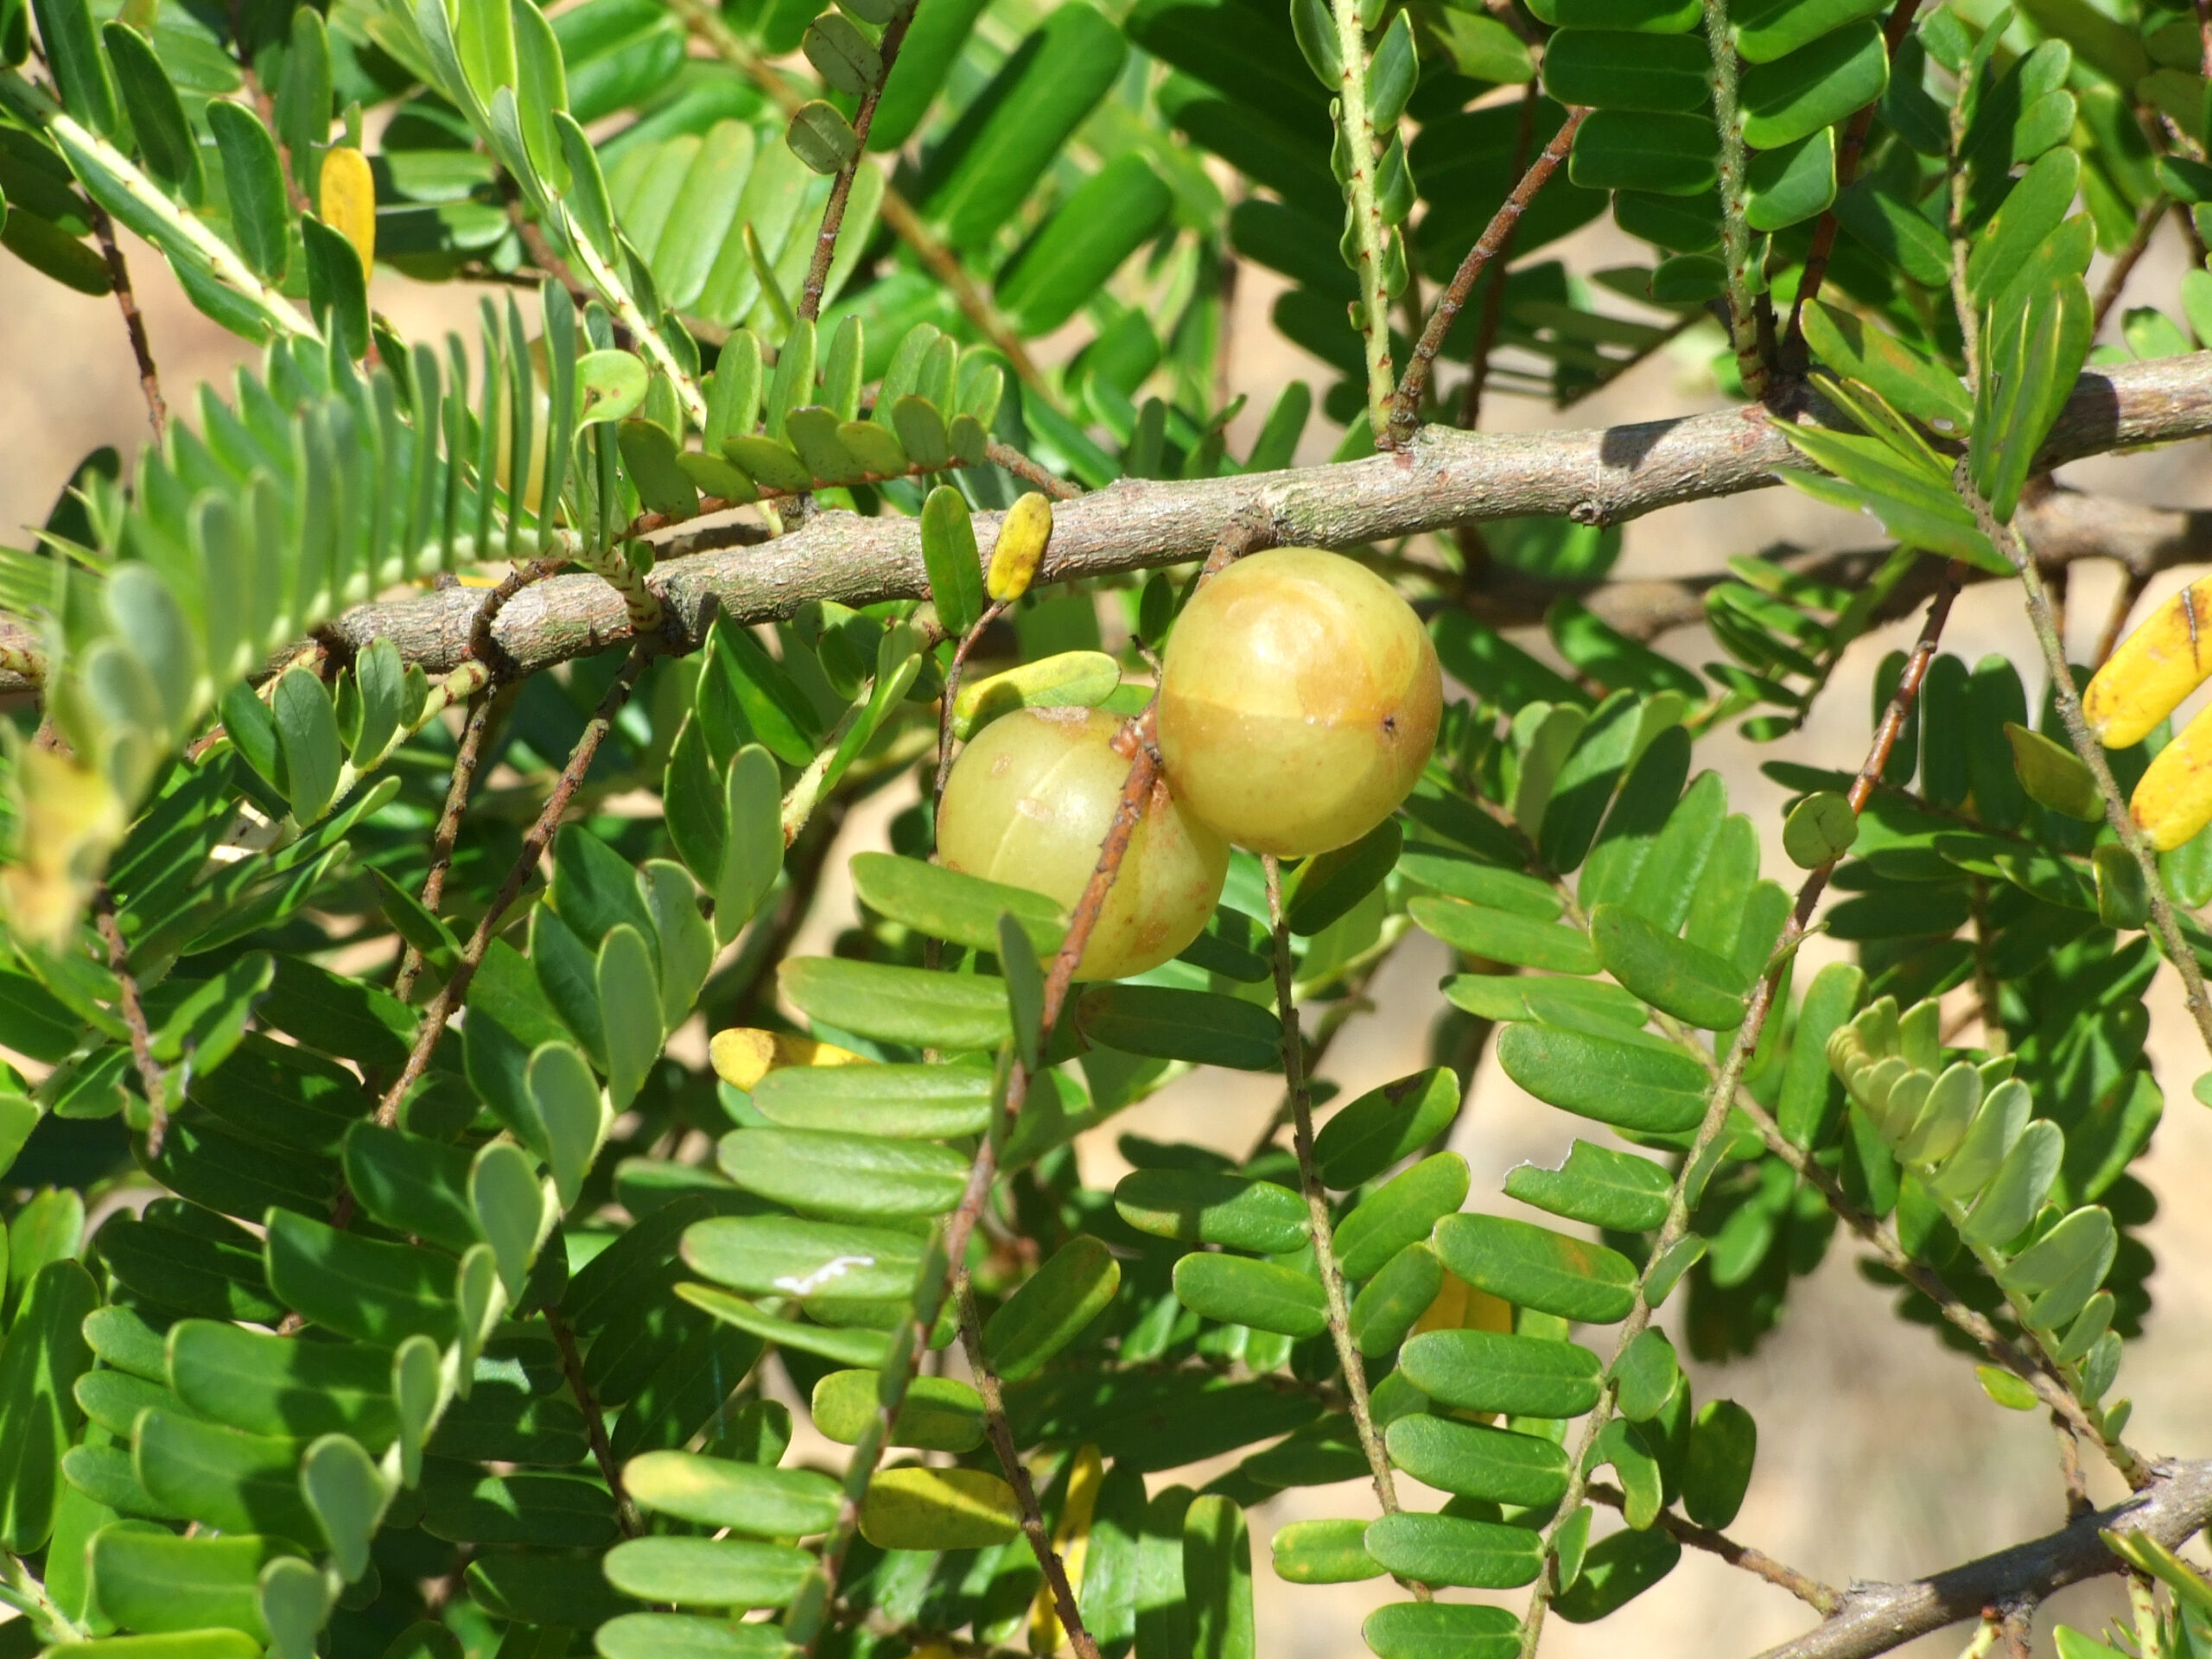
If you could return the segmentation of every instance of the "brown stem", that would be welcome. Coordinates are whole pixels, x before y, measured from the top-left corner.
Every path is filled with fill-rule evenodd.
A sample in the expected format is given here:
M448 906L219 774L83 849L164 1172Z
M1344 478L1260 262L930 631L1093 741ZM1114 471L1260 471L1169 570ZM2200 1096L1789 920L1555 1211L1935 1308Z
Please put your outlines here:
M2092 658L2093 665L2101 666L2108 658L2119 642L2129 616L2148 586L2150 572L2128 570L2114 599Z
M1058 478L1018 449L994 437L987 442L986 459L1017 476L1056 501L1073 500L1085 493L1078 486Z
M104 883L95 889L92 907L97 928L106 946L109 967L119 983L118 1007L127 1029L135 1065L149 1105L149 1116L146 1143L148 1157L158 1157L163 1145L168 1114L168 1074L152 1054L152 1038L137 981L130 968L128 949L122 935L111 890Z
M143 315L137 301L127 262L115 235L111 219L105 209L94 204L91 210L92 224L130 344L156 442L160 442L165 435L167 410Z
M1804 349L1802 321L1804 306L1816 297L1823 282L1840 226L1833 207L1824 212L1817 223L1793 303L1782 352L1785 364L1802 368ZM1879 100L1858 110L1847 127L1835 162L1835 186L1838 194L1853 182ZM1896 0L1885 29L1886 54L1893 58L1916 11L1920 0Z
M1713 1555L1786 1591L1826 1616L1834 1611L1844 1603L1844 1592L1731 1538L1720 1531L1700 1527L1669 1510L1662 1510L1656 1523L1680 1543ZM1617 1510L1625 1510L1624 1494L1608 1483L1592 1481L1586 1489L1587 1497Z
M448 793L432 837L430 859L421 893L421 903L433 916L436 914L452 861L460 825L476 776L481 749L491 721L495 694L488 685L472 700L452 767ZM404 950L392 993L404 1004L410 997L424 962L420 950L410 944Z
M1472 430L1478 425L1481 403L1500 324L1508 274L1504 268L1510 259L1517 229L1517 219L1507 231L1492 258L1500 270L1486 290L1475 344L1470 356L1470 375L1463 393L1459 426ZM1541 79L1532 73L1521 102L1510 170L1518 172L1527 168L1534 139L1534 119L1540 95Z
M1483 270L1506 247L1522 213L1567 156L1575 134L1590 111L1583 108L1571 109L1560 128L1497 210L1433 307L1394 396L1389 419L1391 435L1402 445L1419 425L1419 405L1435 357Z
M522 851L472 934L454 971L426 1009L405 1065L379 1104L376 1122L388 1128L396 1124L402 1101L421 1075L454 1013L457 1011L504 916L539 863L613 718L623 705L652 655L643 645L632 650L580 736L537 820L524 837Z
M1274 977L1281 1033L1281 1049L1293 1117L1294 1135L1316 1267L1325 1294L1328 1328L1342 1369L1353 1424L1367 1461L1378 1506L1385 1516L1399 1514L1400 1505L1389 1456L1373 1418L1363 1357L1350 1328L1350 1301L1335 1248L1327 1196L1315 1157L1312 1104L1304 1064L1304 1039L1294 994L1291 938L1283 905L1280 859L1267 854L1262 861L1272 938ZM1418 1581L1407 1581L1418 1601L1433 1599L1429 1586Z
M2140 209L2130 242L2113 260L2097 294L2093 308L2092 340L2096 338L2120 298L2130 276L2147 249L2169 202L2162 193L2152 195Z
M988 1363L983 1350L980 1319L969 1275L963 1268L957 1273L956 1289L960 1317L960 1336L976 1386L982 1398L986 1432L1006 1477L1014 1490L1020 1512L1022 1530L1046 1578L1062 1630L1080 1659L1100 1659L1096 1641L1084 1625L1064 1560L1054 1548L1043 1518L1032 1477L1014 1440L1004 1406L1001 1382Z
M957 643L946 671L940 713L938 760L931 796L932 806L942 798L952 762L954 707L968 658L988 628L1007 608L1003 603L993 601Z
M915 0L908 0L889 19L879 43L881 71L862 98L851 124L856 143L851 160L835 175L797 310L799 320L811 322L818 316L852 185L859 168L867 164L867 143L873 118L898 52L913 17Z
M548 1306L543 1313L559 1356L563 1371L573 1398L583 1419L588 1442L600 1471L615 1501L618 1523L626 1538L636 1538L645 1530L635 1505L627 1494L612 1450L602 1410L586 1378L575 1337L556 1307Z

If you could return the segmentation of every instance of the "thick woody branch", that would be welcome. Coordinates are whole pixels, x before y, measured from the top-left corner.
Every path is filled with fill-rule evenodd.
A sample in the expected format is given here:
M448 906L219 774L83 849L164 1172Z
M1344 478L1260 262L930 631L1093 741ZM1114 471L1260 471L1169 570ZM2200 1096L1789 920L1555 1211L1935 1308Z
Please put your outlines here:
M2104 1530L2144 1534L2172 1548L2181 1545L2212 1519L2212 1460L2158 1465L2145 1487L2115 1508L2078 1516L2057 1532L1920 1580L1897 1583L1856 1584L1845 1593L1839 1611L1807 1635L1767 1650L1758 1659L1870 1659L1922 1636L1981 1615L1984 1610L2045 1598L2068 1585L2120 1570L2122 1564L2100 1538Z
M1503 435L1424 428L1403 450L1352 463L1192 481L1128 480L1060 505L1039 583L1121 573L1204 558L1224 524L1241 517L1268 524L1274 543L1348 547L1500 518L1551 514L1589 524L1614 523L1670 505L1769 486L1777 471L1806 465L1779 433L1777 414L1755 407L1595 430ZM760 545L754 525L690 523L659 545L654 582L666 603L674 646L696 643L717 613L747 621L787 617L810 600L858 604L927 594L917 520L828 512L792 534ZM2037 462L2044 468L2107 450L2212 434L2212 352L2094 371L2079 382ZM632 632L619 596L594 576L548 579L514 595L492 632L524 673L628 641ZM482 593L458 587L353 610L332 626L332 635L358 645L383 636L434 674L462 661ZM2152 518L2164 538L2205 539L2173 514ZM979 514L978 540L988 546L996 519ZM0 672L0 695L30 687Z

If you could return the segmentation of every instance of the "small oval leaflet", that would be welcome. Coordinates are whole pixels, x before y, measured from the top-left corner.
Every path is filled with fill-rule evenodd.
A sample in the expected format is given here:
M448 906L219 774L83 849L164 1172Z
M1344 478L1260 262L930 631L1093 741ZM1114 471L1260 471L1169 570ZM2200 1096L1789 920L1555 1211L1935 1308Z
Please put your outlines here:
M919 1236L880 1229L782 1217L719 1217L693 1224L683 1235L683 1258L704 1276L745 1294L804 1298L824 1294L846 1299L905 1299L910 1293L924 1246Z
M1450 1421L1424 1413L1402 1417L1389 1425L1385 1439L1392 1463L1417 1479L1444 1491L1495 1502L1534 1506L1555 1503L1567 1489L1569 1465L1566 1452L1550 1440L1509 1430Z
M1545 1103L1615 1127L1648 1134L1678 1134L1694 1128L1704 1116L1707 1077L1702 1066L1689 1056L1636 1042L1536 1023L1507 1026L1496 1040L1498 1064L1515 1082Z
M1012 1540L1020 1532L1020 1510L1011 1487L997 1476L976 1470L907 1467L880 1471L871 1479L859 1522L862 1535L880 1548L938 1550L986 1548Z
M1502 1217L1465 1214L1447 1217L1437 1225L1435 1247L1446 1267L1469 1283L1510 1302L1584 1323L1610 1323L1625 1317L1633 1305L1637 1275L1634 1264L1616 1251L1529 1223Z
M718 1145L718 1162L734 1184L804 1214L854 1219L919 1217L943 1214L957 1205L966 1186L969 1159L936 1142L811 1129L741 1128L724 1135Z
M1520 1625L1513 1613L1502 1607L1442 1602L1402 1602L1388 1605L1370 1614L1362 1625L1362 1637L1378 1659L1515 1659L1520 1646Z
M1386 1570L1365 1550L1364 1537L1367 1522L1357 1519L1324 1519L1292 1522L1276 1529L1271 1543L1275 1574L1288 1582L1310 1585L1361 1581L1379 1576Z
M969 1065L891 1064L856 1067L786 1066L767 1072L751 1090L753 1107L773 1123L796 1128L842 1131L900 1139L937 1139L978 1134L988 1127L994 1081L990 1068Z
M953 1378L916 1376L908 1384L906 1398L893 1422L889 1444L924 1450L966 1452L981 1444L986 1429L982 1397L972 1386ZM857 1443L878 1414L880 1373L873 1370L849 1370L826 1374L814 1386L810 1409L817 1427L829 1439L848 1445Z
M1855 843L1859 831L1858 821L1847 798L1834 791L1822 791L1806 797L1790 811L1783 828L1783 850L1796 866L1810 871L1840 858Z
M742 1608L780 1606L791 1601L812 1565L812 1558L797 1548L746 1540L688 1537L648 1537L628 1540L609 1550L603 1560L606 1580L616 1589L650 1602L683 1605Z
M1348 1280L1363 1280L1375 1274L1402 1249L1427 1236L1441 1217L1449 1217L1466 1198L1471 1178L1466 1160L1455 1153L1443 1152L1419 1162L1383 1185L1351 1212L1336 1230L1335 1241L1341 1268Z
M1465 1329L1428 1332L1411 1338L1401 1351L1401 1369L1409 1382L1438 1403L1459 1410L1533 1416L1572 1417L1591 1408L1599 1395L1603 1366L1596 1355L1574 1344L1533 1337Z
M1406 1512L1382 1517L1369 1525L1365 1536L1368 1552L1388 1570L1407 1579L1432 1585L1480 1588L1511 1588L1533 1581L1541 1564L1543 1549L1542 1535L1529 1529L1470 1520L1446 1515Z
M1286 1186L1224 1173L1173 1169L1134 1171L1115 1187L1115 1207L1121 1218L1140 1232L1187 1242L1216 1244L1258 1254L1274 1255L1297 1250L1306 1243L1309 1216L1304 1198Z
M1645 1002L1706 1031L1729 1029L1742 1022L1750 980L1734 963L1661 929L1627 905L1600 904L1591 914L1591 938L1601 964L1627 989Z
M1121 1278L1119 1263L1103 1243L1087 1235L1079 1235L1057 1252L992 1315L982 1330L983 1346L988 1363L1004 1382L1017 1382L1034 1374L1084 1330L1113 1299Z
M1280 1264L1222 1254L1194 1253L1178 1261L1173 1275L1176 1294L1185 1304L1204 1317L1300 1338L1318 1335L1327 1327L1326 1301L1321 1285L1309 1275Z
M824 1530L835 1522L841 1493L836 1480L814 1470L779 1468L675 1451L646 1452L630 1460L622 1471L625 1491L642 1508L697 1524L763 1537L800 1536Z
M1316 1134L1313 1151L1325 1185L1345 1191L1362 1185L1433 1139L1458 1111L1461 1092L1459 1078L1449 1068L1440 1067L1406 1077L1365 1093L1338 1110Z

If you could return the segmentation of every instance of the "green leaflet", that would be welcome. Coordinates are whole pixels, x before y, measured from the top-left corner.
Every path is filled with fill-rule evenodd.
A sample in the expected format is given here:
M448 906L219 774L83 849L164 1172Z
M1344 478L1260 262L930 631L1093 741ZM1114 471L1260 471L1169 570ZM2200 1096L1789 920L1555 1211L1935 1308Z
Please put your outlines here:
M721 1321L733 1325L773 1344L849 1365L879 1367L888 1358L890 1338L880 1331L830 1328L776 1317L743 1299L697 1283L683 1283L676 1287L677 1295Z
M1416 842L1406 847L1397 861L1397 869L1408 881L1445 895L1491 909L1505 911L1541 921L1555 920L1563 912L1564 902L1549 885L1529 875L1508 870L1447 849Z
M1401 1366L1408 1380L1431 1399L1457 1410L1533 1416L1572 1417L1589 1408L1599 1396L1602 1368L1596 1356L1571 1343L1484 1331L1432 1331L1410 1338L1401 1351Z
M473 1471L461 1478L432 1479L424 1483L423 1529L433 1536L460 1541L557 1548L605 1546L619 1535L613 1503L604 1490L590 1481L565 1474L527 1473L476 1476Z
M1749 1412L1730 1400L1709 1401L1699 1412L1692 1428L1681 1478L1683 1509L1700 1525L1723 1529L1733 1520L1747 1489L1757 1452L1757 1427Z
M1514 1614L1501 1607L1446 1602L1400 1602L1383 1606L1368 1616L1362 1627L1362 1636L1378 1659L1511 1659L1519 1650L1522 1632Z
M1697 1027L1714 1031L1731 1029L1742 1022L1750 984L1732 962L1662 931L1626 906L1599 905L1591 913L1590 937L1599 962L1623 986L1642 1000Z
M1397 1419L1387 1428L1386 1442L1393 1465L1425 1484L1454 1494L1496 1502L1537 1507L1555 1503L1566 1490L1569 1466L1566 1452L1552 1441L1540 1437L1417 1413Z
M1267 1009L1225 995L1155 986L1110 983L1086 989L1072 1006L1077 1027L1092 1040L1130 1053L1254 1071L1271 1068L1281 1061L1281 1027Z
M1183 1520L1183 1567L1186 1618L1193 1659L1254 1659L1255 1650L1249 1539L1243 1509L1230 1497L1204 1493L1191 1503Z
M1493 961L1565 974L1589 974L1597 970L1599 961L1587 935L1577 928L1542 922L1511 912L1491 909L1451 899L1421 897L1411 900L1408 910L1417 925L1459 951Z
M1312 938L1350 912L1389 876L1397 861L1402 844L1402 833L1395 818L1388 819L1361 839L1344 847L1309 858L1300 865L1287 886L1285 898L1286 920L1293 934Z
M1707 1078L1703 1068L1688 1056L1669 1049L1541 1024L1514 1024L1500 1032L1496 1050L1500 1065L1516 1084L1548 1103L1622 1128L1656 1134L1680 1133L1694 1128L1704 1117Z
M1407 1245L1381 1268L1354 1299L1349 1312L1349 1327L1355 1344L1363 1353L1372 1358L1393 1351L1436 1297L1442 1287L1442 1264L1425 1243Z
M887 1445L963 1453L980 1446L986 1431L982 1396L968 1384L951 1378L918 1376L912 1379L891 1429ZM875 1421L882 1374L874 1370L849 1370L827 1373L814 1386L810 1408L816 1427L829 1439L845 1444L855 1444Z
M594 1635L594 1646L607 1659L779 1659L787 1649L779 1625L765 1623L734 1623L721 1619L672 1613L624 1613L601 1625Z
M391 1394L392 1361L387 1350L349 1343L303 1343L211 1320L187 1319L172 1327L167 1340L167 1374L181 1403L197 1414L257 1434L307 1438L335 1432L350 1435L379 1454L397 1433L398 1421Z
M23 1554L40 1548L50 1534L60 1491L60 1459L81 1419L72 1386L92 1363L92 1351L80 1330L85 1318L98 1305L99 1294L89 1274L73 1259L48 1262L30 1278L0 1357L0 1545Z
M1663 1222L1672 1183L1663 1169L1637 1154L1601 1147L1577 1139L1560 1168L1553 1171L1524 1163L1507 1173L1506 1194L1571 1220L1619 1231L1650 1231Z
M1058 1250L987 1320L982 1332L983 1351L989 1367L1006 1382L1018 1382L1036 1372L1082 1333L1114 1298L1122 1274L1117 1261L1101 1242L1081 1234Z
M676 1452L654 1452L634 1458L624 1470L624 1489L645 1509L711 1528L728 1528L746 1535L763 1537L800 1536L824 1530L836 1520L839 1489L830 1477L810 1470L778 1468Z
M1306 1585L1356 1582L1380 1576L1385 1569L1365 1549L1366 1521L1352 1519L1294 1522L1276 1529L1270 1543L1275 1575L1287 1582Z
M755 1085L751 1096L755 1108L773 1123L796 1128L840 1131L901 1139L936 1139L979 1134L989 1124L994 1074L983 1066L940 1064L830 1067L789 1066L772 1071Z
M598 1570L602 1558L598 1552L565 1552L502 1549L481 1552L468 1567L465 1580L475 1599L496 1617L524 1622L589 1626L634 1609L636 1604L611 1586Z
M1363 1094L1336 1112L1317 1132L1313 1150L1325 1185L1342 1191L1359 1186L1438 1136L1457 1115L1460 1096L1459 1079L1447 1068L1440 1067L1401 1078Z
M1528 1529L1438 1515L1408 1513L1383 1516L1369 1526L1364 1538L1369 1553L1389 1571L1412 1580L1433 1585L1507 1589L1533 1581L1541 1564L1543 1546L1541 1535Z
M870 1482L861 1517L861 1535L883 1549L974 1549L1005 1542L1020 1532L1020 1510L1011 1488L996 1476L976 1470L906 1467L880 1471Z
M1615 1251L1527 1223L1491 1215L1449 1215L1436 1226L1435 1248L1445 1266L1464 1281L1510 1302L1583 1323L1609 1323L1625 1317L1633 1303L1637 1276L1634 1264Z
M922 1240L914 1235L844 1224L774 1217L715 1217L695 1224L683 1234L683 1260L706 1277L748 1294L806 1298L823 1295L854 1300L904 1299L910 1290L922 1255Z
M1605 1618L1666 1576L1681 1556L1681 1547L1670 1535L1657 1528L1644 1531L1625 1530L1608 1536L1588 1548L1577 1581L1554 1600L1555 1611L1570 1623L1591 1623Z
M1281 1333L1297 1338L1319 1335L1326 1327L1325 1300L1319 1282L1308 1274L1279 1264L1225 1255L1201 1253L1185 1255L1176 1264L1173 1278L1176 1294L1185 1305L1205 1318Z
M929 1141L810 1129L742 1128L721 1137L716 1155L723 1170L736 1185L807 1215L858 1220L935 1216L957 1205L967 1184L969 1159L957 1151Z
M285 1537L315 1539L321 1531L299 1489L298 1464L303 1447L296 1440L251 1434L194 1421L180 1414L154 1410L143 1414L137 1427L134 1464L147 1492L166 1508L224 1531L245 1532L262 1528Z
M1447 1151L1424 1160L1384 1185L1351 1211L1336 1229L1334 1238L1339 1265L1348 1280L1357 1281L1370 1277L1401 1249L1428 1236L1431 1228L1459 1209L1467 1194L1471 1176L1465 1159Z
M810 957L789 959L778 969L779 983L795 1005L825 1023L880 1040L952 1050L995 1049L1011 1034L1003 982L995 979L931 974L924 970L833 958Z
M1306 1244L1310 1218L1305 1199L1285 1186L1222 1173L1173 1169L1139 1170L1122 1179L1115 1190L1115 1207L1122 1220L1139 1230L1154 1236L1272 1255L1295 1251Z
M2055 1179L2064 1152L2064 1135L2055 1122L2039 1119L2026 1127L1969 1211L1960 1229L1961 1240L1971 1246L1993 1248L2005 1244L2026 1228L2042 1205Z
M298 1557L298 1547L283 1540L251 1535L185 1538L125 1524L105 1528L91 1542L92 1565L103 1612L125 1628L154 1634L205 1630L225 1626L260 1640L267 1636L255 1591L263 1569L276 1560Z
M887 917L937 938L994 954L1001 948L997 923L1001 914L1013 913L1041 957L1058 951L1067 922L1058 907L1043 895L913 859L867 852L854 857L850 866L856 893L863 902Z

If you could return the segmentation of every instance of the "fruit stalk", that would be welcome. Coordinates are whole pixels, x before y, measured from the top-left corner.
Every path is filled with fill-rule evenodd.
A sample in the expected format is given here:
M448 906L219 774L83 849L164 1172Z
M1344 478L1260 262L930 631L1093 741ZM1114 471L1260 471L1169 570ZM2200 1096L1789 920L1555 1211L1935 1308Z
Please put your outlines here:
M1281 1049L1287 1090L1292 1108L1294 1141L1317 1268L1325 1293L1328 1328L1342 1368L1351 1414L1369 1467L1378 1504L1386 1516L1401 1511L1394 1475L1380 1432L1374 1422L1363 1356L1350 1330L1350 1301L1335 1249L1326 1192L1317 1165L1311 1098L1305 1070L1304 1039L1294 995L1291 937L1284 909L1280 860L1269 854L1262 859L1273 944L1272 957L1276 1001L1282 1030ZM1418 1601L1433 1599L1429 1586L1414 1580L1408 1586Z

